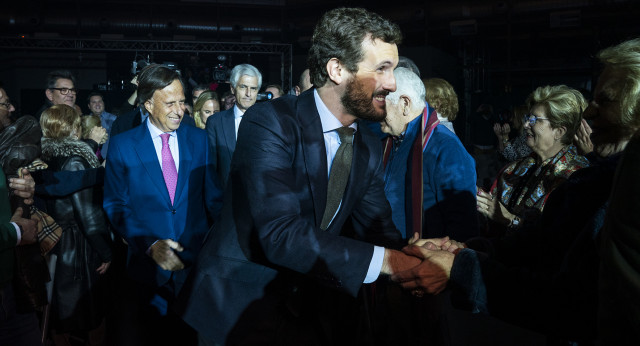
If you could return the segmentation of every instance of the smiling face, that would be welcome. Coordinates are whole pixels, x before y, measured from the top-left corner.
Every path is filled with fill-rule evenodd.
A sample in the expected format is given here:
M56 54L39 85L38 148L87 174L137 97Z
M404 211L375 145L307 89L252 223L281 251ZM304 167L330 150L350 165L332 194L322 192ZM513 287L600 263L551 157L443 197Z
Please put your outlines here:
M47 97L54 105L61 104L65 104L74 107L76 99L76 92L70 90L66 95L62 95L61 91L55 89L60 88L73 89L74 85L72 80L64 78L57 78L54 89L47 89L45 93Z
M364 53L364 58L358 65L358 72L347 79L345 92L341 99L343 105L347 113L351 114L359 118L379 122L385 119L386 113L386 103L385 99L388 94L396 90L396 84L393 71L398 62L398 53L396 45L387 43L379 39L372 41L366 37L362 44L362 49Z
M152 98L145 102L145 106L149 113L149 121L160 130L164 132L172 132L178 128L184 115L185 107L185 98L182 85L179 80L176 79L169 85L162 89L155 91Z
M220 105L218 101L214 99L205 102L200 113L201 119L204 125L205 124L206 124L207 119L212 115L220 111Z
M598 153L602 147L608 144L616 144L627 140L631 135L630 130L622 123L620 97L620 87L624 82L624 75L621 71L607 67L603 71L594 90L593 100L589 104L583 115L584 118L591 121L591 126L592 130L591 139L594 145L594 148Z
M104 103L102 97L103 96L96 95L95 96L91 96L89 102L88 106L93 115L100 116L104 110Z
M245 111L254 104L255 104L258 92L258 78L254 76L242 75L237 82L236 87L231 89L236 99L236 104L243 113Z
M525 121L524 127L526 135L526 144L543 160L556 155L560 150L564 146L560 140L564 132L563 128L553 128L547 116L545 108L541 105L534 105L529 114L535 115L538 119L532 127L529 122Z

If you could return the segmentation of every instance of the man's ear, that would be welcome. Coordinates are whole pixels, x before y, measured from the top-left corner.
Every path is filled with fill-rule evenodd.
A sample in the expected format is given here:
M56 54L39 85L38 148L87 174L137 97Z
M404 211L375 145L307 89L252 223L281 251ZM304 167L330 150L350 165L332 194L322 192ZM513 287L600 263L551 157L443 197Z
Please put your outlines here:
M411 99L407 96L405 95L401 95L399 101L403 108L402 107L403 112L403 116L407 116L411 115L410 112L412 105Z
M330 80L334 82L337 85L339 85L345 81L348 73L338 58L332 58L327 62L326 67L327 72Z
M153 113L153 105L154 105L151 99L150 99L146 101L145 100L144 105L145 109L150 113Z
M46 89L45 94L47 98L49 101L53 102L53 93L51 89Z

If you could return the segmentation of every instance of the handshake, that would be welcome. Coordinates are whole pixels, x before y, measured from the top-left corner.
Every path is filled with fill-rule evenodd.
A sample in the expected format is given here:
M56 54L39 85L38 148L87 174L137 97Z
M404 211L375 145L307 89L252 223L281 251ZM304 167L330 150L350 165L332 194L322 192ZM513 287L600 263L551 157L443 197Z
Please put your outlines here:
M436 294L444 290L449 279L455 256L466 245L446 237L442 238L420 239L417 233L409 240L409 244L399 251L386 248L381 273L390 275L392 280L399 283L404 289L411 290L413 295L420 297L425 293Z

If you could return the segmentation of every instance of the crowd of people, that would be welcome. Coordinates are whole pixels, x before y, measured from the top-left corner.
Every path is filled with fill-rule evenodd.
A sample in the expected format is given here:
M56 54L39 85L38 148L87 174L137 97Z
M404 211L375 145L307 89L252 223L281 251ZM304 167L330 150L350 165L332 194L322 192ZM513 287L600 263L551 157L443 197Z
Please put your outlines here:
M580 91L565 85L539 86L515 109L511 125L497 121L489 104L480 105L470 123L473 135L467 148L453 129L460 104L452 84L440 78L425 78L411 60L397 55L403 36L395 23L361 8L339 8L325 13L315 27L306 68L289 96L276 83L264 86L261 71L249 64L236 65L229 76L230 92L221 96L206 85L195 85L188 96L179 72L165 65L149 64L131 82L138 87L119 116L107 112L102 94L93 91L86 99L91 115L78 111L74 76L66 70L48 74L44 104L34 116L17 114L4 88L0 88L0 345L401 345L632 345L640 342L640 246L638 224L638 168L640 116L640 39L631 39L597 53L602 69L590 103ZM270 95L267 101L257 102L260 90Z

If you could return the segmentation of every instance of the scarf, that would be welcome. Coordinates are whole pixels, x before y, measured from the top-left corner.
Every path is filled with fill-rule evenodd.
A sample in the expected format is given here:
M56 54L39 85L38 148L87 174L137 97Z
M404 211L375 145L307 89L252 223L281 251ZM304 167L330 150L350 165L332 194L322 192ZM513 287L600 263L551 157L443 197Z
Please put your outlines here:
M407 231L407 236L412 235L417 232L422 237L423 221L423 157L423 153L435 128L440 122L438 119L437 112L427 104L423 111L421 121L421 135L416 136L409 155L408 172L410 175L409 187L404 191L410 191L411 196L408 200L407 210L411 214L406 218L411 220L411 227ZM383 155L383 164L386 169L393 147L393 137L389 136L385 141Z

